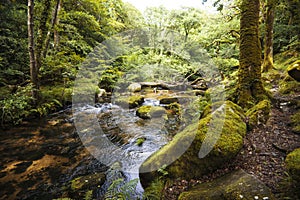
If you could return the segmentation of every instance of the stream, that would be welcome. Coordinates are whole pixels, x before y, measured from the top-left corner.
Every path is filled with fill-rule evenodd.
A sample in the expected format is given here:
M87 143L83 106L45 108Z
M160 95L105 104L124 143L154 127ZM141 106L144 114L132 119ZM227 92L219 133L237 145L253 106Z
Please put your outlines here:
M85 115L84 121L88 120L86 114L95 114L103 132L103 135L93 129L88 128L81 136L84 145L90 147L90 145L96 148L92 153L100 162L105 163L111 166L118 164L120 172L126 182L136 179L138 179L139 167L149 156L169 141L170 137L165 126L165 121L160 118L146 119L142 119L136 115L136 109L126 109L110 103L106 103L102 104L96 104L96 106L86 106L82 107L75 113L75 117L84 113ZM108 175L112 180L107 179L100 191L100 195L104 195L105 191L113 181L118 178ZM108 138L112 142L110 145L116 147L111 149L110 147L106 148L106 152L103 152L104 141L98 139L102 137ZM159 104L159 101L154 99L145 99L143 105L158 106L165 106ZM138 183L134 199L140 198L142 197L143 189L139 182ZM142 144L138 144L138 140L143 139ZM69 119L72 121L75 119Z
M0 139L0 150L1 156L0 161L0 199L55 199L60 198L83 199L89 195L102 200L110 185L116 180L120 178L124 180L121 185L138 178L138 170L141 164L153 153L171 140L172 136L171 132L177 132L179 123L176 119L166 115L149 119L142 119L136 115L137 108L126 109L111 103L99 103L92 106L86 105L76 108L76 113L69 108L53 114L42 120L25 121L20 125L8 130L1 130ZM78 123L75 119L80 117L86 128L91 121L101 127L100 133L91 128L78 131ZM138 199L142 197L143 189L138 181L136 189L131 195L131 199ZM155 98L145 98L143 105L162 106ZM102 139L109 141L108 148L103 147Z

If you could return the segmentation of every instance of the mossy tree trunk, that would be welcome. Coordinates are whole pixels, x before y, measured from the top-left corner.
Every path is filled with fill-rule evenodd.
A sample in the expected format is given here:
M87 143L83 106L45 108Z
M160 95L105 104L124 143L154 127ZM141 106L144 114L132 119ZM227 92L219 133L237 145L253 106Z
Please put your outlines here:
M274 69L273 58L273 36L274 20L275 14L274 9L275 11L275 6L276 0L267 0L266 7L266 20L265 25L266 27L265 32L266 30L265 36L264 55L264 59L262 67L262 71L264 72L268 72L269 70Z
M259 24L259 18L260 4L259 0L243 0L241 6L240 33L240 64L238 73L237 98L237 103L241 106L246 109L251 107L257 102L265 98L265 91L262 83L261 74L261 66L262 62L261 53L261 47L259 39L259 34L258 30Z

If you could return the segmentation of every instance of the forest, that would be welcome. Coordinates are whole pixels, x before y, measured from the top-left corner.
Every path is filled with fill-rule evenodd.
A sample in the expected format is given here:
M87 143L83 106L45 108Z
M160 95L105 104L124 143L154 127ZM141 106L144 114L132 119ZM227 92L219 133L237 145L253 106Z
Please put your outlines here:
M195 200L199 199L216 200L260 199L265 200L300 199L300 6L300 0L195 0L195 4L213 4L214 11L191 7L169 9L163 6L149 7L143 12L124 0L1 0L0 6L0 200L20 199L25 200L75 200L79 199L130 200Z

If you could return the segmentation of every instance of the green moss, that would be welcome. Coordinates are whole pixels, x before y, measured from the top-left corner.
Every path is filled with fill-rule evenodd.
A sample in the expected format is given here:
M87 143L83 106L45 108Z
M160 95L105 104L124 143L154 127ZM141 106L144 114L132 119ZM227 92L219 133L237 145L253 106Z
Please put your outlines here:
M203 110L203 114L202 112L201 118L205 118L206 117L210 114L218 109L225 103L226 103L227 107L230 107L230 110L234 112L236 114L241 118L245 118L245 116L242 108L236 104L230 101L225 101L227 102L221 101L220 101L213 104L208 104Z
M117 104L124 108L129 108L131 109L137 107L143 103L144 101L144 97L143 97L139 95L135 95L135 96L124 97L120 97L117 99L116 100L116 104Z
M300 133L300 112L299 112L295 113L295 114L291 116L291 120L292 130L296 133Z
M165 108L158 106L150 106L146 105L148 106L142 106L138 108L136 112L137 116L138 116L144 119L148 119L157 117L161 117L162 115L166 113L166 112Z
M182 111L181 108L180 104L175 102L170 104L166 107L168 110L171 110L172 114L180 115Z
M300 82L300 60L298 60L296 61L288 67L287 71L290 76L297 81Z
M300 60L298 60L290 64L286 71L287 71L286 77L281 80L279 84L280 88L279 92L282 94L291 94L295 93L300 92L300 82L298 82L294 79L299 79L300 61Z
M166 164L167 166L168 176L172 179L180 178L187 179L197 178L220 167L233 158L239 152L243 145L243 138L246 133L246 125L242 119L243 113L240 113L241 108L231 102L227 101L221 104L218 109L215 109L213 113L209 114L198 122L189 126L181 132L175 135L172 141L155 153L144 162L140 168L140 172L146 172L140 175L142 184L148 185L152 181L158 176L157 170ZM205 145L215 144L207 155L202 158L199 158L199 152L205 142Z
M300 178L300 148L299 148L297 149L296 149L292 152L287 155L285 162L286 162L286 166L291 176L299 186Z
M256 105L247 111L246 114L248 121L248 125L250 129L251 129L260 124L262 124L266 123L269 118L269 115L271 107L271 102L268 100L264 100L262 101L261 101Z
M141 145L145 142L146 138L142 137L143 138L139 138L136 140L136 144L139 146L143 146Z
M288 76L287 75L284 79L279 82L279 92L282 94L291 94L295 93L300 92L300 82L298 82L290 77Z

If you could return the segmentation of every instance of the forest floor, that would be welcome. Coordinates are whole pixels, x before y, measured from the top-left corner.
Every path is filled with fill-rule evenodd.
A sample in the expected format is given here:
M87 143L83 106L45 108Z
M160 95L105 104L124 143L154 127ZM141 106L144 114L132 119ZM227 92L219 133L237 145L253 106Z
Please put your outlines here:
M295 200L300 199L300 192L292 182L285 166L285 159L288 153L300 147L300 135L293 132L291 127L290 116L300 109L293 103L300 100L300 93L296 93L289 95L283 95L279 93L278 83L274 83L272 89L274 100L273 98L272 107L270 113L270 118L266 124L260 124L252 130L248 132L244 140L244 144L243 148L234 161L228 164L223 168L218 170L213 173L203 177L199 180L193 180L189 181L183 180L176 182L171 186L165 189L166 199L178 199L179 194L198 184L210 181L225 174L237 169L242 169L246 172L255 176L269 187L277 198L278 199L291 199Z

